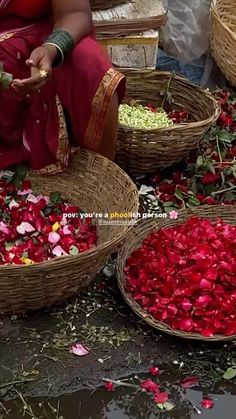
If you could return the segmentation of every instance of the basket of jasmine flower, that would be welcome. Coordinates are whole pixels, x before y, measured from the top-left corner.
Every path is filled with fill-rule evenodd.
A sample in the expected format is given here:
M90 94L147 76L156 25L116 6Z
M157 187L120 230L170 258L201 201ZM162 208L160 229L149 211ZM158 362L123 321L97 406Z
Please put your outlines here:
M138 196L136 188L132 181L118 166L101 156L91 152L81 151L74 155L68 168L62 174L52 176L38 175L30 172L23 181L19 181L19 173L1 172L0 185L0 313L13 312L17 313L34 310L60 303L77 293L81 288L87 286L104 265L111 254L116 251L129 229L128 223L111 223L117 213L136 213L138 209ZM117 200L121 195L123 199Z
M217 120L219 113L219 106L210 93L190 83L186 80L174 74L149 70L121 69L126 76L127 82L127 89L125 101L121 105L119 109L119 131L117 153L117 163L130 174L142 174L154 172L159 169L163 169L179 162L188 155L190 151L196 149L207 131Z

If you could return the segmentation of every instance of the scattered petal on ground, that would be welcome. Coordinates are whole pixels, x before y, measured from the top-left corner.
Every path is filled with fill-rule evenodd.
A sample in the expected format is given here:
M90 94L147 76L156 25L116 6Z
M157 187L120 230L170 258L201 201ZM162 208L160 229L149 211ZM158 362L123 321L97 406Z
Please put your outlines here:
M158 376L160 373L159 368L154 366L149 369L149 373L154 376Z
M212 409L214 405L214 403L212 399L208 398L203 398L202 402L201 403L202 407L206 409Z
M199 383L199 378L194 376L190 377L186 377L184 380L180 381L182 382L180 383L181 387L186 388L191 388L197 386Z
M161 392L156 394L155 393L155 397L154 399L155 403L159 404L163 404L167 402L169 398L169 396L167 392Z
M79 344L74 344L76 345L73 345L71 349L71 353L72 353L77 356L85 356L89 354L89 352L83 345Z
M104 388L105 387L107 391L112 392L110 391L114 391L114 384L111 382L107 382L104 384Z
M149 193L154 191L154 188L152 186L142 185L141 186L141 187L139 191L139 195L147 195Z
M153 393L157 393L159 390L159 385L154 382L153 381L148 379L148 380L145 381L141 383L141 388L147 391L148 392Z

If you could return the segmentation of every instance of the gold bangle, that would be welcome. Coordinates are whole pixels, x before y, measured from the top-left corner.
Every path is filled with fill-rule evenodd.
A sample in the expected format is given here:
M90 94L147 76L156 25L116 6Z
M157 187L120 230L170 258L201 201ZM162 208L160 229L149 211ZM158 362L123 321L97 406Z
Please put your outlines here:
M62 58L60 63L59 66L64 62L65 57L63 52L61 48L56 44L52 42L45 42L44 45L50 45L55 47L60 53Z

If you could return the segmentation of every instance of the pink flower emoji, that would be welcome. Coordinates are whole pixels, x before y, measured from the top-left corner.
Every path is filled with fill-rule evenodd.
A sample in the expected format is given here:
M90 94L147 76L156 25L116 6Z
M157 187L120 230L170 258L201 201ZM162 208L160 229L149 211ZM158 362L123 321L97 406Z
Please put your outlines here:
M170 212L169 215L170 219L176 220L178 217L178 212L174 210Z

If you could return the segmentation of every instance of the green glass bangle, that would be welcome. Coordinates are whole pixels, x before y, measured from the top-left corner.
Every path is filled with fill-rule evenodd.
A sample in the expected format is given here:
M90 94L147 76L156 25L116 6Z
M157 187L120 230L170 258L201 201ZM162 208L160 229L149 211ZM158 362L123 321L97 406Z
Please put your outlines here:
M56 46L57 47L58 53L56 59L54 63L54 67L56 67L63 63L65 57L70 53L74 46L74 42L72 37L67 31L60 29L55 29L45 42L45 44L52 45Z

